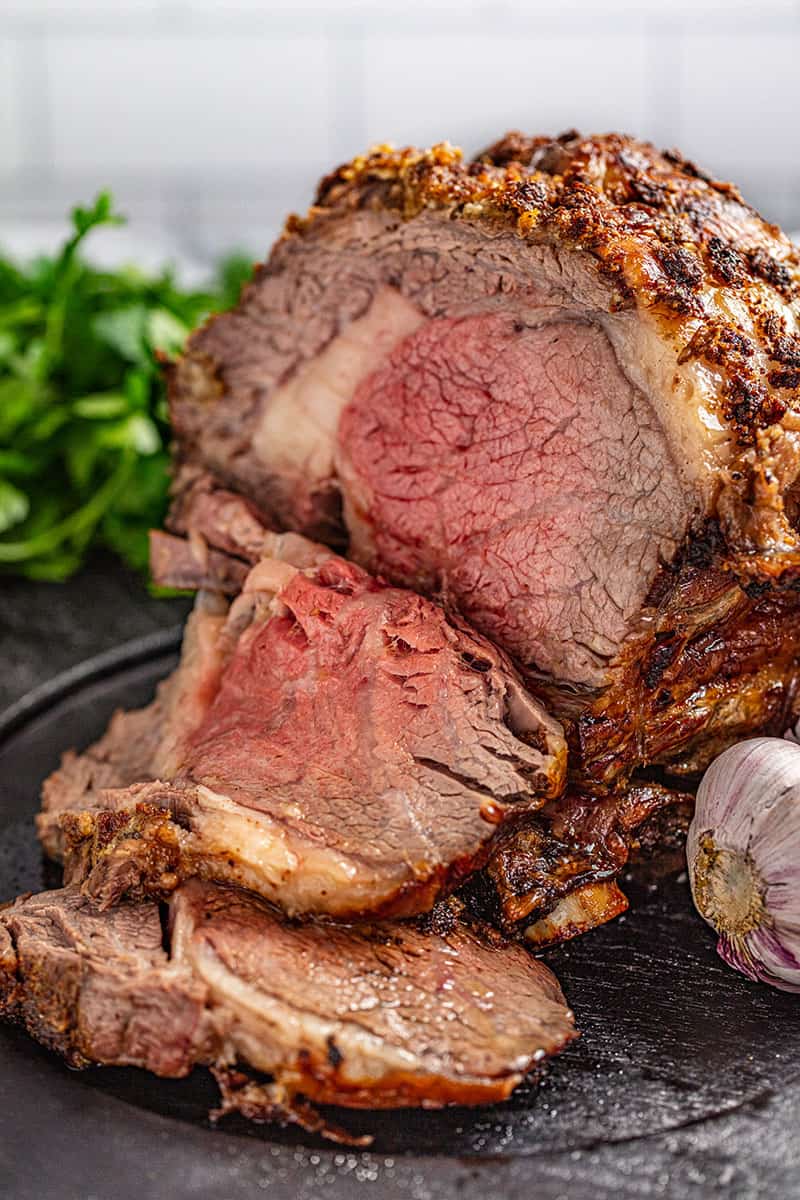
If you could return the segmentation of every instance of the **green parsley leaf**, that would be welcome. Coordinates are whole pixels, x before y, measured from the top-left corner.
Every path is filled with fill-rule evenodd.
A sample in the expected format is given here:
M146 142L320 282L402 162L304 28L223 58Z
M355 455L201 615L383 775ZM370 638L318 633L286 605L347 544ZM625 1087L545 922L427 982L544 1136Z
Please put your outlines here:
M3 532L20 523L27 517L30 507L30 503L26 494L6 480L0 478L0 532Z
M0 254L0 570L52 581L63 580L78 569L91 547L102 544L139 570L147 570L147 530L162 523L167 504L170 430L160 358L180 353L189 331L211 313L234 304L252 268L249 260L239 254L222 263L216 284L207 290L181 288L168 268L156 275L128 266L116 271L97 270L82 258L83 242L95 228L122 224L109 192L101 192L90 206L72 209L70 235L58 252L23 266Z

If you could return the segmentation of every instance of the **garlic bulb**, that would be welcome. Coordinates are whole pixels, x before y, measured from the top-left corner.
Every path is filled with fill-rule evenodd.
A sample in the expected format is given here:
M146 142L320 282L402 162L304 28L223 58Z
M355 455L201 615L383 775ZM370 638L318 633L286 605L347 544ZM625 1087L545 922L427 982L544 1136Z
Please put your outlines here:
M737 744L723 753L708 769L699 787L695 814L687 840L687 858L693 897L700 914L719 934L717 951L726 962L749 977L788 991L800 991L800 745L779 738L757 738Z

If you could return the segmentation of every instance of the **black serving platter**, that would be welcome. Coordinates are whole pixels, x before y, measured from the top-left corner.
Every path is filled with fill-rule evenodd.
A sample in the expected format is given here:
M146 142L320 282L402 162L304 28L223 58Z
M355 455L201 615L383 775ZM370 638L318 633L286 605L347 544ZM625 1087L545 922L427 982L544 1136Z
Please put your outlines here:
M0 1028L0 1195L15 1199L178 1200L200 1197L231 1200L264 1192L274 1198L351 1197L364 1190L388 1200L394 1197L550 1197L684 1195L800 1195L800 1158L797 1113L800 1109L800 1029L798 999L748 982L727 969L715 955L713 938L693 911L684 876L648 888L630 882L631 911L620 920L547 954L577 1015L583 1038L552 1064L541 1086L521 1088L508 1103L491 1109L333 1114L346 1128L375 1135L369 1153L337 1148L297 1130L254 1126L229 1118L214 1130L206 1119L216 1091L204 1070L183 1081L161 1081L135 1070L103 1069L73 1072L15 1030ZM178 631L143 638L90 661L30 694L0 718L0 899L53 884L55 878L40 857L32 825L41 782L68 746L82 747L99 735L115 707L144 704L176 660Z

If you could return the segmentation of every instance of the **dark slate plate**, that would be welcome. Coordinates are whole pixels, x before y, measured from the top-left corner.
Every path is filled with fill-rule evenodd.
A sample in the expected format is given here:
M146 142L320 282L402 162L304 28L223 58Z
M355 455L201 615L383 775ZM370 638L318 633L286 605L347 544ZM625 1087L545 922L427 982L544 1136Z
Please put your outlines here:
M629 885L633 909L626 917L547 955L577 1015L583 1038L551 1066L541 1087L520 1089L510 1102L489 1110L333 1115L352 1130L376 1136L369 1154L339 1150L296 1130L257 1127L232 1119L213 1131L205 1118L216 1091L202 1070L183 1082L160 1081L134 1070L98 1069L75 1074L14 1030L0 1029L0 1192L16 1200L105 1196L121 1200L203 1197L230 1200L266 1190L272 1197L350 1197L358 1187L391 1197L583 1196L687 1195L695 1186L705 1194L800 1195L797 1154L793 1120L780 1112L800 1079L800 1030L797 999L749 983L724 967L715 954L713 939L694 913L684 878L651 888ZM178 632L151 636L93 660L25 698L0 720L0 897L41 888L48 880L31 827L40 783L68 746L84 746L100 733L114 707L142 704L174 662ZM754 1166L762 1131L776 1145L764 1168Z

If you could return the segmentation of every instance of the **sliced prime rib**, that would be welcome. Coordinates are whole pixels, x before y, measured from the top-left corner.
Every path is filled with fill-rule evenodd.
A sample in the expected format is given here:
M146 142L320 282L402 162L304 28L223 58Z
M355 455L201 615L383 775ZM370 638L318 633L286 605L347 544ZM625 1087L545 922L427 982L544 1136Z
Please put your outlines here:
M616 917L628 907L617 879L632 862L661 872L683 864L682 839L692 812L693 796L649 781L635 780L610 795L598 797L572 788L521 820L513 821L493 840L486 866L467 881L461 893L480 916L491 921L510 935L523 933L528 941L540 947L572 937ZM156 582L175 587L180 579L191 587L216 586L208 568L209 556L223 549L233 562L257 562L270 536L259 513L248 501L223 489L209 476L199 476L184 489L170 516L171 528L181 535L154 533L151 566ZM286 534L285 539L301 541L296 535ZM224 589L224 577L217 586Z
M219 593L201 592L186 633L181 664L146 710L116 714L104 738L80 757L70 753L44 786L39 831L48 854L65 859L67 880L77 881L106 906L124 896L165 895L190 874L236 882L266 896L291 913L323 913L342 919L366 915L405 916L430 909L436 898L485 861L498 826L544 805L564 788L566 748L560 727L525 690L510 663L491 644L420 595L376 582L364 570L294 535L266 535L262 529L258 559L230 608ZM159 543L183 579L188 568L186 545L198 574L213 570L213 561L195 539ZM222 495L214 512L235 508L236 498Z
M206 988L185 965L169 959L162 945L162 928L157 904L124 904L102 915L77 888L70 887L21 898L0 908L0 1016L20 1024L46 1047L61 1054L72 1067L84 1067L94 1062L142 1067L164 1077L185 1075L193 1062L214 1058L218 1038L205 1012Z
M659 860L684 826L692 798L651 783L634 783L617 794L601 799L574 790L547 801L541 809L509 822L490 842L484 871L465 882L464 896L477 913L512 935L522 934L539 946L566 939L613 918L628 906L616 879L643 840L653 842ZM40 829L46 849L53 857L68 857L68 877L80 881L107 904L122 893L165 891L190 870L209 871L191 847L193 839L174 827L173 819L187 803L173 791L140 785L152 772L160 735L171 723L170 702L176 679L186 678L185 668L163 688L157 704L141 713L117 714L106 737L81 756L67 755L61 768L45 785ZM272 535L250 504L203 477L187 490L172 515L172 525L181 535L154 533L151 563L156 581L164 585L225 590L237 564L245 573L264 556L283 555L313 565L331 554L294 534ZM219 602L206 594L190 623L183 656L197 679L210 673L199 669L203 657L191 649L200 622L219 624ZM128 746L136 741L145 754L130 762ZM166 820L161 806L172 799L176 811ZM102 787L128 790L97 795ZM205 637L205 646L212 651L215 637ZM232 843L234 825L225 826Z
M379 149L335 171L322 184L306 218L293 218L234 310L204 324L170 374L171 409L184 483L209 470L285 528L348 547L351 557L393 581L437 593L524 665L570 729L572 774L583 787L611 789L644 763L691 775L728 742L755 730L779 730L796 707L800 637L796 518L800 456L799 257L789 240L746 205L732 185L716 182L679 156L621 136L532 138L511 134L469 164L446 144L427 151Z
M194 880L177 890L170 901L167 952L157 903L124 904L102 912L74 886L21 899L0 911L0 1015L24 1026L31 1035L78 1067L94 1063L138 1066L164 1076L180 1077L201 1063L222 1071L238 1064L266 1073L273 1083L261 1092L262 1110L281 1101L290 1113L297 1094L319 1103L364 1107L492 1103L505 1097L548 1056L559 1052L575 1035L573 1017L553 974L521 946L505 945L451 914L424 929L409 925L371 925L356 929L289 922L251 894ZM253 1108L252 1088L244 1100Z

